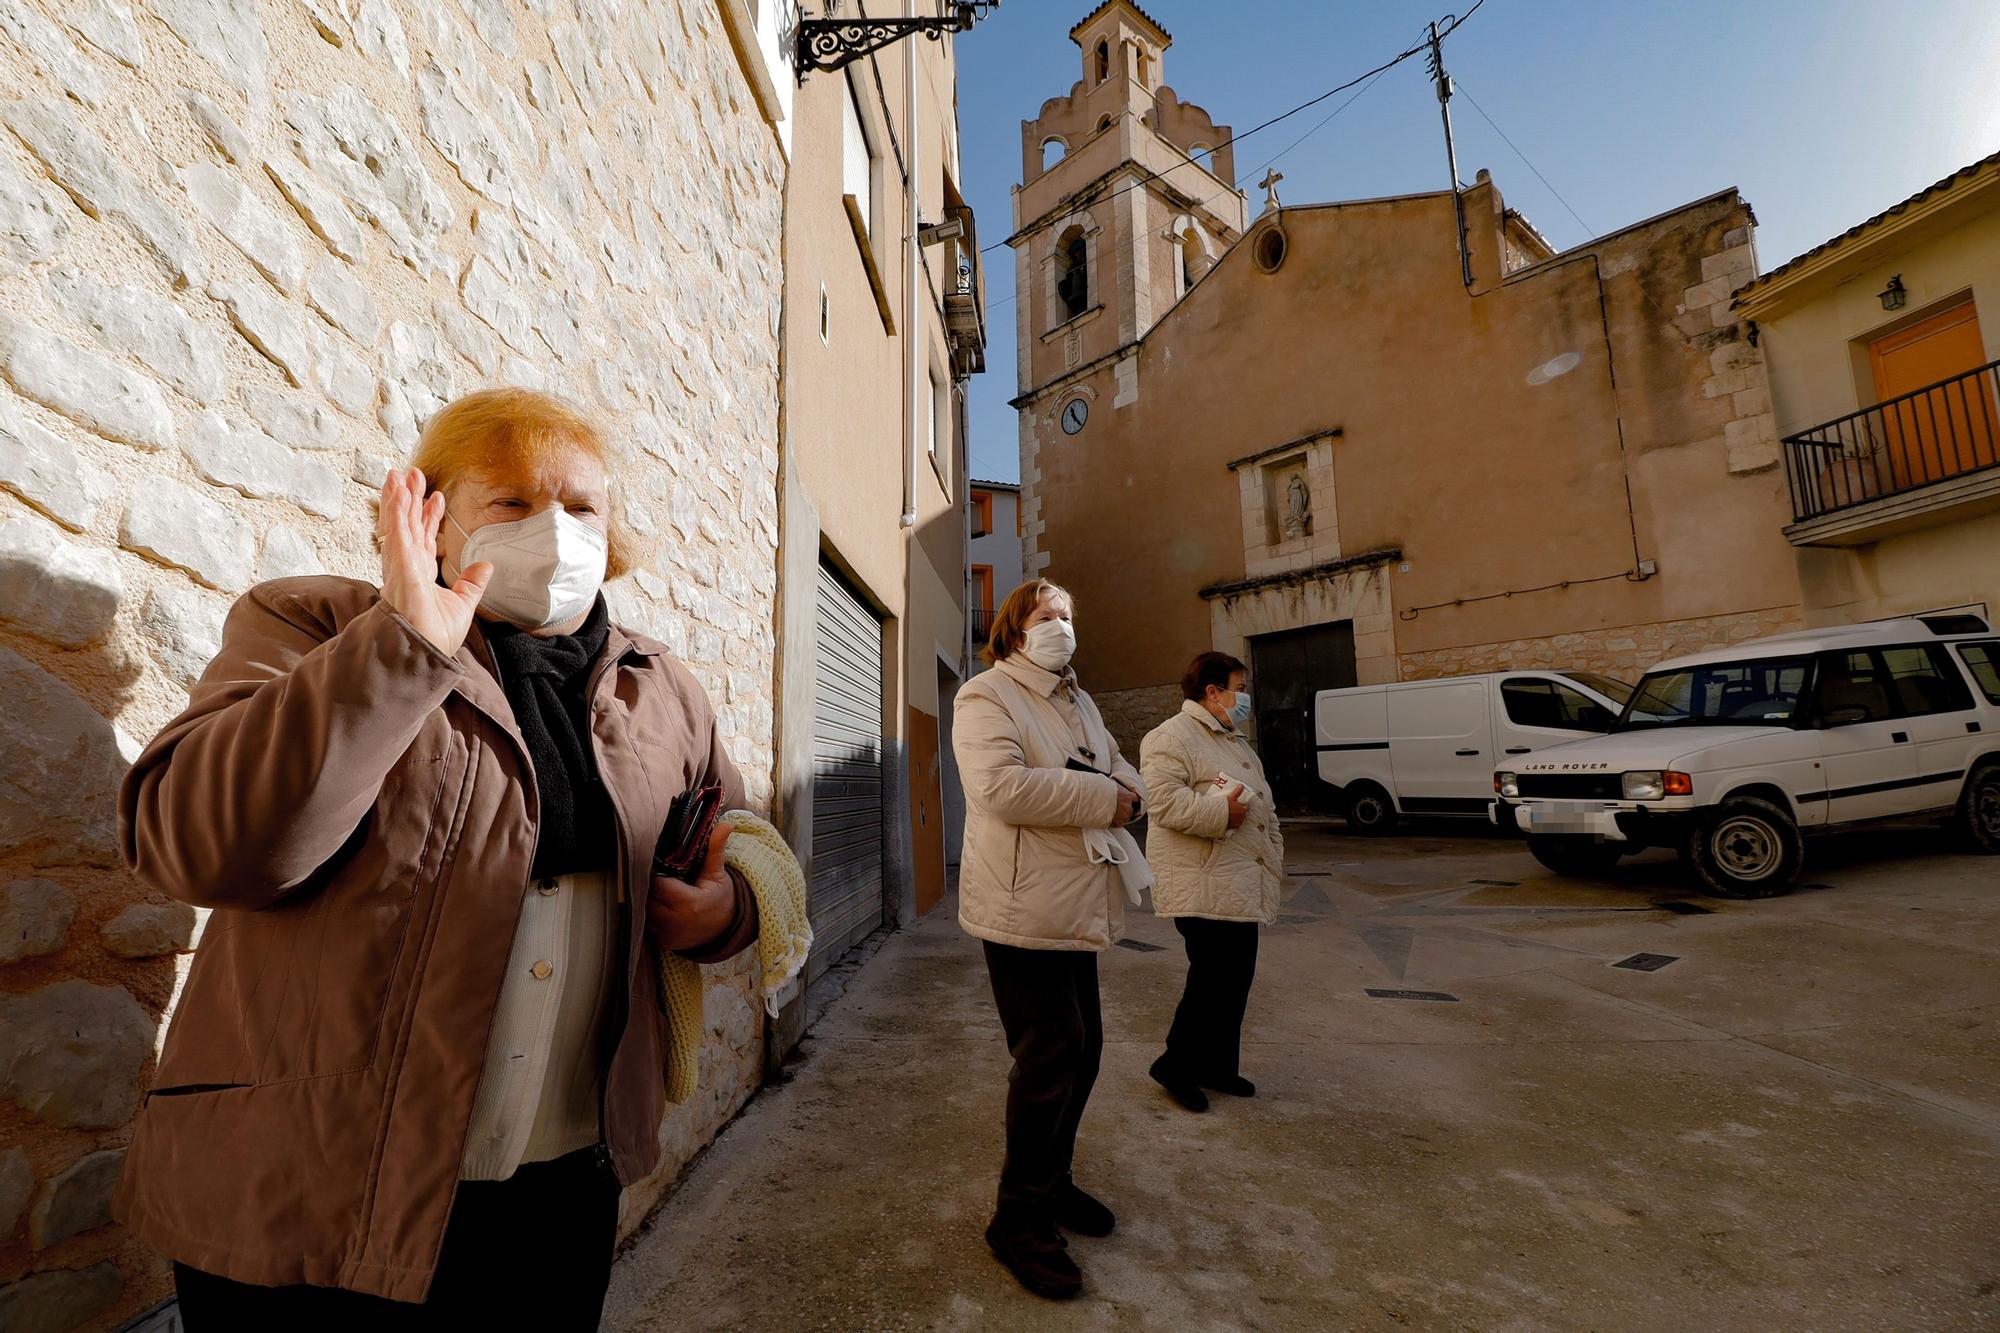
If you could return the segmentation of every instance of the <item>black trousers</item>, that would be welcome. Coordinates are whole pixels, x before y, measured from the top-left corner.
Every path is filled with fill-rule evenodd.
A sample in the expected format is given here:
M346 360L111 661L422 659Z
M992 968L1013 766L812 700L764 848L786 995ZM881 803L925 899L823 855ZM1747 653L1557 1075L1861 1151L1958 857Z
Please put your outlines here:
M598 1328L614 1255L620 1186L594 1147L547 1162L524 1164L508 1180L461 1182L448 1222L432 1287L424 1303L408 1303L336 1288L301 1285L267 1287L241 1283L179 1264L174 1265L180 1318L188 1333L266 1329L297 1333L359 1329L369 1333L458 1329L466 1326L525 1327L561 1333L583 1333Z
M1034 1222L1048 1219L1057 1192L1069 1182L1079 1124L1100 1067L1103 1041L1095 952L1027 949L990 942L983 945L992 988L1012 1059L1006 1108L1006 1151L998 1192L999 1215Z
M1226 921L1195 917L1177 917L1174 924L1184 940L1189 965L1185 988L1166 1042L1166 1067L1192 1083L1238 1076L1242 1026L1256 967L1259 928L1256 922Z

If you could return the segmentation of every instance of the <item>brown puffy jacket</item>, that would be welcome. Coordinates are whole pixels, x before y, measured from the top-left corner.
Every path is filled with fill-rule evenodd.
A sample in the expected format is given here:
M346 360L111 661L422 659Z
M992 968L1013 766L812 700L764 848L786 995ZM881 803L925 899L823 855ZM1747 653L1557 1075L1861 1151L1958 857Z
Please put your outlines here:
M221 649L194 690L188 708L152 741L125 779L119 807L124 855L138 878L177 899L212 909L136 1128L115 1203L117 1218L169 1258L247 1283L339 1286L404 1301L426 1296L453 1198L497 995L530 876L539 809L532 768L480 632L447 657L359 581L312 576L253 587L229 613ZM614 627L589 680L594 747L619 834L613 859L625 922L650 889L650 859L672 798L697 781L722 781L726 807L741 804L741 785L699 684L655 642ZM604 1124L613 1170L628 1185L657 1167L667 1042L648 933L623 927L625 982L607 1062ZM735 953L754 936L754 911L702 958Z

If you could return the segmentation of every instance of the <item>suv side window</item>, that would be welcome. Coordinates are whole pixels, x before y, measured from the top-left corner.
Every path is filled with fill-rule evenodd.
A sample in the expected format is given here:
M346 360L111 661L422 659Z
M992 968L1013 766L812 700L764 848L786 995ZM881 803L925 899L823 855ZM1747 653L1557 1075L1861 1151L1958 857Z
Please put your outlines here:
M1814 696L1815 714L1826 724L1838 726L1886 720L1899 715L1885 671L1871 650L1827 654L1823 657Z
M1886 647L1880 654L1901 716L1919 716L1967 710L1973 707L1973 700L1960 675L1939 644Z
M1600 732L1608 731L1615 720L1609 710L1580 692L1547 680L1517 678L1504 681L1500 690L1509 720L1519 726L1580 730Z
M2000 706L2000 641L1964 643L1957 646L1959 654L1977 682L1981 691L1990 703Z

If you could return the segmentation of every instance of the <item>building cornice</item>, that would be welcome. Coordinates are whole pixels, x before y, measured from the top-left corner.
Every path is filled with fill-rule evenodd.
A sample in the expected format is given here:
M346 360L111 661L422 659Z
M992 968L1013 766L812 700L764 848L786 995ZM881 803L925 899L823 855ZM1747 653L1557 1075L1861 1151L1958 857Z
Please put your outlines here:
M1230 461L1226 466L1233 472L1246 465L1327 439L1338 438L1344 434L1344 427L1332 427L1311 433L1300 438L1266 448Z
M1110 352L1065 372L1061 375L1010 400L1008 406L1018 410L1038 399L1063 390L1086 378L1100 367L1130 355L1136 355L1143 343L1143 337L1128 342Z
M1199 595L1205 599L1228 598L1275 588L1306 583L1359 569L1380 567L1399 562L1403 554L1401 547L1382 549L1294 570L1208 586L1199 590Z

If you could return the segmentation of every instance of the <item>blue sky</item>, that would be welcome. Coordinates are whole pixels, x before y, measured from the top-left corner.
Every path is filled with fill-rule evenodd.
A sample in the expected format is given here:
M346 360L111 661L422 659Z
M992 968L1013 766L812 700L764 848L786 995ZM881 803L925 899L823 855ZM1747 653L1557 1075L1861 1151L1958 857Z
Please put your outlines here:
M1445 52L1462 94L1452 104L1462 178L1489 167L1510 204L1521 209L1560 249L1732 185L1756 208L1760 263L1770 268L2000 146L2000 4L1985 0L1486 0ZM1145 0L1144 6L1176 39L1165 57L1166 82L1240 132L1384 61L1449 11L1412 0ZM958 42L962 183L988 245L1010 232L1010 187L1019 181L1019 124L1080 77L1081 59L1066 30L1093 7L1084 0L1009 0ZM1420 58L1387 73L1355 102L1277 160L1288 204L1445 188L1446 167L1435 98ZM987 480L1017 478L1012 255L1003 248L987 256L990 370L972 381L972 473ZM1237 144L1237 172L1252 178L1348 97L1344 94ZM1474 101L1548 179L1545 187L1473 106Z

